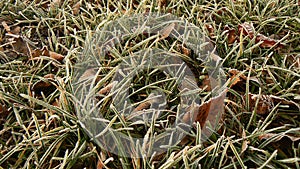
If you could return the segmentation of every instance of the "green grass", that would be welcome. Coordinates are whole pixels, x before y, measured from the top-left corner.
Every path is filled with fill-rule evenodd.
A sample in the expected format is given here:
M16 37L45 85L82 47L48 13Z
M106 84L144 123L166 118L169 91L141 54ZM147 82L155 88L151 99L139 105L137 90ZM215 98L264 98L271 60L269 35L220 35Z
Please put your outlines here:
M267 114L259 114L259 102L250 103L249 93L261 95L272 95L300 104L300 68L296 61L300 61L300 5L296 0L270 1L259 0L215 1L164 0L152 1L148 0L94 1L82 0L78 15L74 10L75 1L61 1L60 5L50 5L50 1L13 1L5 0L0 2L0 22L5 21L12 30L19 26L24 40L23 45L27 43L33 49L47 46L49 50L66 56L62 62L46 56L33 59L27 53L17 52L12 48L10 38L3 26L0 26L0 164L1 168L86 168L99 168L103 165L108 168L250 168L300 168L300 110L295 106L284 103L274 103ZM206 25L212 25L214 35L209 37L222 60L224 70L229 80L229 70L237 69L247 77L255 77L258 81L247 79L229 89L225 101L225 111L217 131L205 142L200 142L201 133L199 124L189 135L188 141L183 145L179 144L160 155L141 158L127 158L114 155L99 147L88 135L78 121L73 94L74 67L79 60L85 46L86 39L90 39L94 33L109 22L123 16L147 11L169 13L187 20L209 34ZM198 71L200 82L203 75L201 62L193 58L182 54L177 46L178 42L169 41L165 39L158 42L138 37L130 40L132 44L121 44L109 59L103 61L104 67L99 73L102 85L106 85L113 75L114 68L133 46L138 49L155 45L172 52L176 52ZM255 40L245 36L236 35L238 40L229 45L224 29L225 25L238 31L238 24L251 21L257 33L276 39L285 44L283 48L261 48ZM123 128L131 123L122 120L110 105L109 98L105 96L101 110L107 119L117 119L115 127ZM149 69L144 76L137 77L136 91L139 86L149 85L157 81L153 76L162 76L159 72ZM147 135L147 127L155 124L146 124L130 134ZM146 90L136 94L137 102L143 100L150 91ZM167 92L173 91L171 82L159 86ZM48 74L55 74L54 79L43 78ZM51 87L44 87L37 87L44 82ZM271 138L263 139L268 133ZM149 141L155 136L151 135ZM208 95L204 91L203 96Z

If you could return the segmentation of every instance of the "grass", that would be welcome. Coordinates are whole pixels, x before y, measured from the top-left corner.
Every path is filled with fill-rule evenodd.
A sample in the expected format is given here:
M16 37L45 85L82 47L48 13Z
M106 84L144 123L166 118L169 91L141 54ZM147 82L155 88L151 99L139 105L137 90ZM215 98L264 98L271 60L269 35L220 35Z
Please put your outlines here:
M146 1L132 0L110 1L90 1L86 0L74 1L43 1L13 1L5 0L0 2L0 22L5 21L11 30L20 28L23 38L21 45L14 46L6 30L1 26L0 33L0 167L5 168L299 168L300 154L300 110L296 107L283 102L270 101L271 109L264 114L260 113L260 100L253 101L249 94L276 96L299 104L300 90L300 70L299 66L300 54L300 6L298 1L255 0L251 1L212 1L198 0L194 2L187 0L182 1L170 0ZM73 95L75 89L72 83L75 76L74 69L84 51L86 39L91 39L95 32L114 20L124 15L131 15L137 13L143 13L147 11L169 13L185 19L205 32L216 47L216 51L221 58L225 74L230 80L230 70L236 69L248 78L229 88L225 102L225 111L218 128L208 140L201 142L201 128L199 124L188 134L189 138L185 144L174 145L164 153L159 155L152 154L148 157L140 158L129 158L115 155L99 147L91 138L79 122ZM103 69L99 70L100 87L106 86L113 76L117 64L132 49L138 50L152 45L176 53L198 72L199 84L204 75L202 63L192 56L188 57L176 46L181 43L167 38L157 42L149 37L134 37L120 44L112 54L103 59ZM237 31L238 25L250 21L255 29L255 37L259 33L285 44L283 48L263 47L252 38L237 34L235 43L228 43L228 37L224 28L226 24ZM109 96L99 96L102 101L100 110L108 120L115 120L114 127L128 131L132 124L122 118L109 102ZM136 77L136 86L130 90L136 91L143 85L152 90L151 85L165 77L158 71L150 69ZM43 56L33 59L26 52L26 43L33 49L47 46L49 50L64 55L64 61L58 61L50 57ZM152 129L156 122L135 125L137 131L132 131L129 135L148 135L149 144L155 138ZM133 98L138 102L146 98L150 90L134 92ZM157 85L168 93L176 88L164 78L164 82ZM171 95L172 104L176 105L176 95ZM168 123L168 117L162 117L161 123ZM55 78L44 78L49 74L53 74ZM202 91L201 96L207 96L208 92ZM208 24L212 27L211 31L206 29ZM160 129L153 128L158 134Z

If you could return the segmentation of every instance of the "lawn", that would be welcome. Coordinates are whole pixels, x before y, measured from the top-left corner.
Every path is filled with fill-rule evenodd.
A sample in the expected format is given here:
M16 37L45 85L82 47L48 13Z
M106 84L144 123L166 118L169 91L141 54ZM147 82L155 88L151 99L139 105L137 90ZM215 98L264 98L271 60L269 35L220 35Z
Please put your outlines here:
M192 168L300 168L300 0L234 0L230 1L184 0L121 0L117 1L105 0L1 0L0 8L0 168L113 168ZM112 38L117 29L121 30L121 40L109 41L113 43L101 48L106 40ZM140 71L130 74L144 65L149 49L151 54L151 66L147 65ZM151 25L147 33L139 31L139 24ZM137 16L151 16L150 20L126 20ZM127 143L118 137L120 133L127 136ZM164 106L159 98L154 96L164 96ZM122 93L129 94L125 102ZM164 109L157 111L153 109L160 106ZM190 99L195 99L199 101L191 104ZM167 133L176 129L175 135ZM195 47L202 46L199 53ZM207 56L207 61L199 56ZM114 84L117 78L120 85ZM132 79L126 81L125 75ZM159 112L157 118L153 112Z

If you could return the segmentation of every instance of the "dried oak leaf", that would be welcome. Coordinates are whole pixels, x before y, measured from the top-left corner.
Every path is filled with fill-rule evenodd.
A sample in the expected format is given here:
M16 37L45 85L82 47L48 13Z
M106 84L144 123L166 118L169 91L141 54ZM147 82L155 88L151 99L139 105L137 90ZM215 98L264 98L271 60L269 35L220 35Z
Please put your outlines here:
M5 105L1 105L0 103L0 120L1 118L5 118L9 115L9 111L8 109Z
M190 56L191 52L190 48L189 50L185 45L179 45L178 43L177 47L179 48L181 53L187 56Z
M97 169L103 169L104 165L105 166L103 162L99 159L97 163Z
M203 75L205 76L200 76L201 81L201 85L199 86L200 88L205 90L206 91L210 91L217 86L218 86L218 81L215 79L207 75Z

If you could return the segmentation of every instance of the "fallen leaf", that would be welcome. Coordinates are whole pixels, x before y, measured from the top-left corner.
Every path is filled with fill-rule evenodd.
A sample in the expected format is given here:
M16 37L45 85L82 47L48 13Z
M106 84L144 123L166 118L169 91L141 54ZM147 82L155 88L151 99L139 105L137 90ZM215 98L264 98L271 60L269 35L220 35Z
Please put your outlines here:
M257 42L255 43L263 42L260 45L260 47L265 48L270 48L276 45L277 43L277 48L282 48L284 45L276 40L269 38L261 34L258 34L256 37L255 41Z
M237 37L235 29L231 28L227 25L225 25L224 30L228 32L226 33L227 35L228 44L230 44L234 43L235 39L236 41L236 35Z
M152 93L144 100L146 101L141 103L132 111L135 112L147 109L149 109L153 103L157 102L157 99L152 97L154 97L154 94Z
M277 40L266 37L266 36L259 33L258 33L255 38L255 42L257 43L262 42L260 45L260 47L265 48L270 48L277 44L277 48L282 48L284 45ZM246 22L244 23L239 25L238 28L239 34L246 35L244 36L249 36L250 39L253 39L255 35L255 30L253 24L248 22Z
M51 59L52 58L56 60L61 62L62 60L63 62L64 56L55 52L49 51L49 55Z
M55 52L49 51L47 46L45 46L41 49L37 49L31 50L31 54L32 58L34 58L42 56L47 56L61 62L62 60L63 62L64 56Z
M55 76L54 74L48 74L44 76L44 78L54 80Z
M10 43L11 41L11 45L13 49L13 51L14 51L18 53L23 55L30 56L31 50L31 49L29 45L24 39L22 36L18 35L10 34L11 33L7 34L5 34L11 37L13 38L9 38Z
M238 85L243 82L245 83L247 81L248 77L243 74L245 73L241 73L239 70L235 69L230 69L228 72L230 76L231 83L230 84L230 88L234 87L234 86ZM248 80L253 81L257 83L260 84L260 81L255 77L253 76L248 78L250 79Z
M180 48L181 53L187 56L190 56L191 52L190 49L189 49L183 45L178 45L179 50Z
M50 8L53 9L59 7L61 3L61 0L52 0L52 2L50 4Z
M79 81L80 82L87 81L89 81L93 80L96 75L97 72L93 69L95 68L88 68L90 69L86 69L84 73L80 76Z
M170 36L171 33L175 27L175 23L172 23L166 27L161 31L160 32L161 37L160 40L164 39Z
M158 6L161 7L166 7L167 5L167 1L169 0L158 0Z
M190 124L194 122L199 122L201 126L201 128L204 128L205 125L208 120L211 124L214 124L217 116L218 116L218 114L223 112L224 110L224 101L227 91L228 90L225 90L217 96L212 98L209 100L200 105L196 104L193 105L188 108L187 111L182 118L183 122Z
M52 74L48 74L44 76L45 79L37 81L36 83L32 85L31 90L38 94L42 94L40 93L42 92L47 95L53 92L56 88L51 82L54 82L54 75Z
M286 137L292 141L295 142L300 140L300 136L295 136L284 134L284 135L273 133L265 133L267 134L263 134L258 137L260 141L261 140L266 139L270 140L268 139L273 138L277 137L276 138L273 142L277 142L281 140L282 138Z
M211 81L208 75L203 75L205 76L201 76L202 81L200 87L201 88L206 90L204 91L211 91L212 90L211 85Z
M42 55L42 51L39 49L33 49L35 50L31 50L31 54L32 58L34 58L38 57Z
M242 34L246 36L249 36L251 40L254 36L255 32L255 30L252 23L245 22L245 23L238 25L238 28L239 34Z
M246 138L246 133L244 128L242 134L243 142L242 143L241 154L246 151L246 150L248 146L249 142Z
M295 107L297 107L300 112L300 106L296 103L292 101L287 100L283 98L278 97L273 95L263 95L251 94L250 92L249 97L249 104L252 109L252 111L254 110L256 102L258 101L258 104L256 108L256 113L262 115L268 114L274 106L280 103L280 104L287 105Z
M2 25L8 34L9 33L11 32L10 28L5 21L2 21Z
M72 9L73 15L78 15L80 10L81 4L81 0L78 2L74 5L73 5Z
M97 163L97 169L103 169L104 165L102 161L99 159Z
M209 34L209 37L213 37L214 35L214 29L212 25L208 24L205 25L207 30Z
M111 83L109 84L103 88L98 92L100 95L107 95L110 91L114 85L114 83Z
M17 26L14 28L13 29L11 32L11 33L16 34L20 34L21 30L21 27L19 26Z

